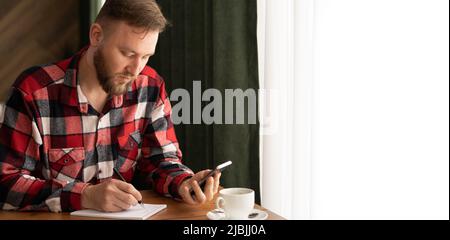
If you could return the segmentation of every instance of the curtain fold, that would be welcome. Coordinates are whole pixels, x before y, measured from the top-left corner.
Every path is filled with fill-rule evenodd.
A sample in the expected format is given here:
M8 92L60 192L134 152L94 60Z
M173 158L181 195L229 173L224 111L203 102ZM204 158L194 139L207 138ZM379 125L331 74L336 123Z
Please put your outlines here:
M257 40L256 33L257 15L256 0L164 0L160 0L163 11L172 24L160 37L156 54L148 64L155 68L166 81L168 93L178 88L186 89L190 94L190 124L180 124L176 126L177 135L183 155L183 162L195 171L213 167L227 160L233 160L233 165L223 172L221 184L225 187L248 187L255 190L257 203L260 203L259 178L259 124L237 124L229 125L223 124L225 119L225 89L252 89L256 91L259 89ZM193 81L200 81L202 92L211 88L219 90L222 95L222 124L194 124L193 120L199 116L193 110L194 92ZM211 102L202 102L202 109ZM173 106L179 102L172 102ZM259 112L255 110L249 112Z
M313 77L314 0L258 0L259 32L259 49L262 73L260 78L262 87L270 93L277 93L261 99L262 110L272 110L269 115L264 114L261 122L263 135L262 144L262 206L288 219L311 219L311 202L312 134L312 107Z

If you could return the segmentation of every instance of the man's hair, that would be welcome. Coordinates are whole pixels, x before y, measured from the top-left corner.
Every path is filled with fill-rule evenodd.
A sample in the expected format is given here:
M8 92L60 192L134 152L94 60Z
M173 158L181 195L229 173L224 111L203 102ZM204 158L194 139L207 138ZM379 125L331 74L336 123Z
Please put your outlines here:
M96 23L98 23L105 28L111 20L124 21L130 26L145 29L146 32L153 31L163 32L168 24L167 20L162 13L158 4L153 0L107 0L105 3L96 19Z

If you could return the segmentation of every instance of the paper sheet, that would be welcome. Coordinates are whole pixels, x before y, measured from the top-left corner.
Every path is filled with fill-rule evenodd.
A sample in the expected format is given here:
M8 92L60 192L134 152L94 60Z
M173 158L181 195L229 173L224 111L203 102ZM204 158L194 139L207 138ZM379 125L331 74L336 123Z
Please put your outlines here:
M121 219L140 220L144 220L164 209L168 206L164 204L143 204L142 206L138 204L125 211L112 213L108 212L102 212L94 210L81 210L72 212L70 215L77 216L91 217L104 218Z

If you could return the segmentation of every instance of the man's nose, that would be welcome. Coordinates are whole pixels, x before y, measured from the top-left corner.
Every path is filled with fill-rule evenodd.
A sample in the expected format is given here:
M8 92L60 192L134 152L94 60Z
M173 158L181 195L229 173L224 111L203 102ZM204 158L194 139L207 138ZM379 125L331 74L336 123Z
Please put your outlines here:
M134 61L127 66L127 71L134 76L138 76L139 74L140 66L140 62L138 61Z

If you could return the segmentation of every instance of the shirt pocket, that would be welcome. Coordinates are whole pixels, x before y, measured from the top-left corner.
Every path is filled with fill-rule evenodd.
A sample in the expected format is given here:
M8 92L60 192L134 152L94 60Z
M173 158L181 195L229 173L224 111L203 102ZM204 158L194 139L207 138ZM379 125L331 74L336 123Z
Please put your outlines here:
M119 142L118 157L116 165L117 169L122 173L125 178L128 178L125 176L131 175L138 159L140 154L139 154L142 141L140 130L134 132L129 135L120 137L118 139Z
M83 166L83 162L85 158L85 151L82 147L80 148L67 148L49 149L48 156L50 170L52 177L63 180L71 182L76 180Z
M141 143L141 135L139 130L137 131L131 133L131 134L124 136L118 138L120 150L126 150L128 151L136 149L140 147Z

